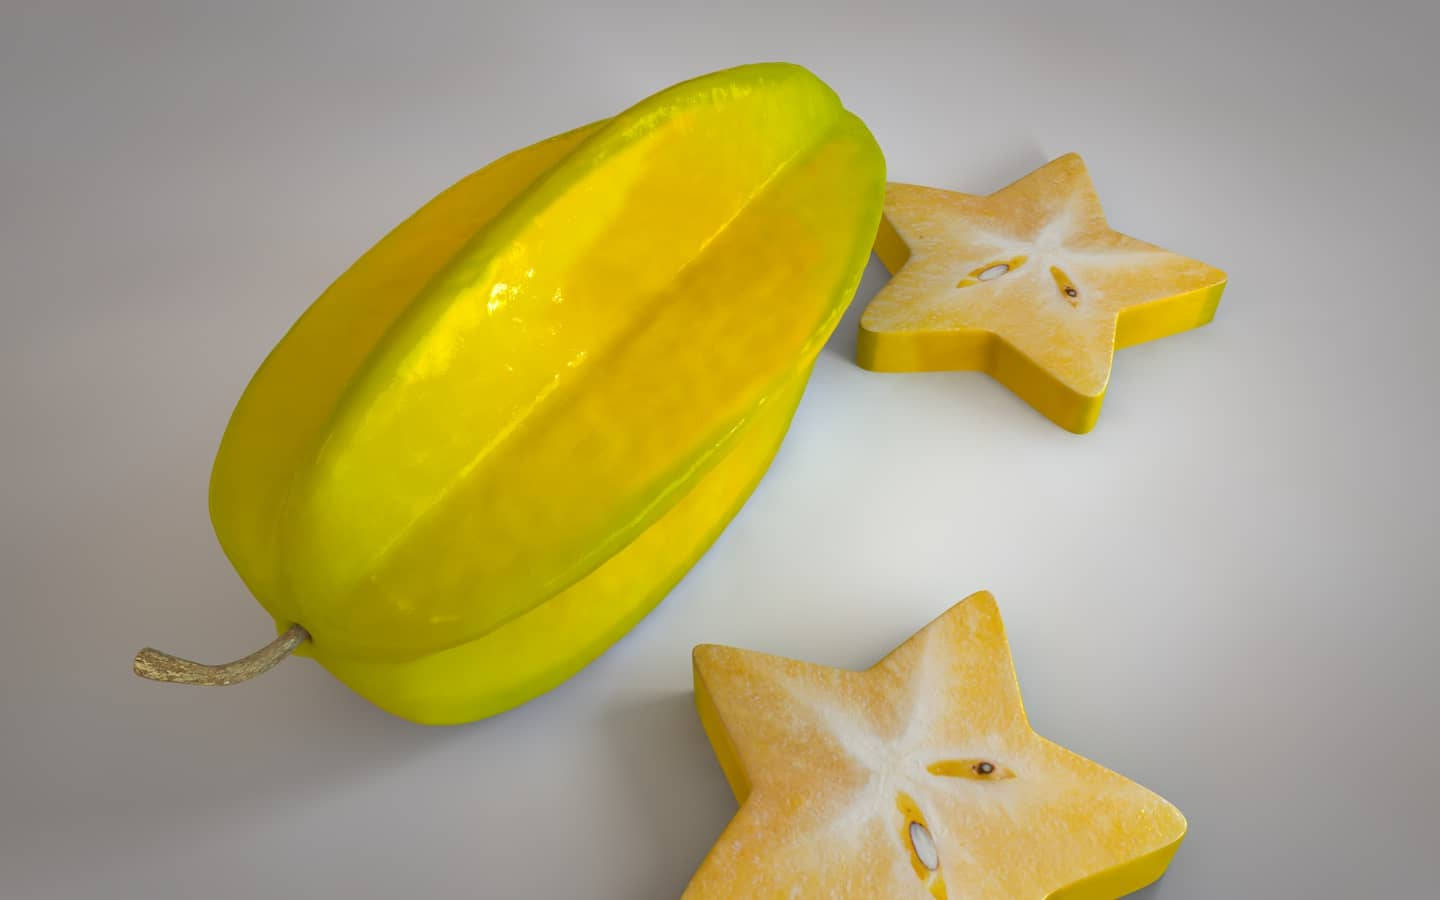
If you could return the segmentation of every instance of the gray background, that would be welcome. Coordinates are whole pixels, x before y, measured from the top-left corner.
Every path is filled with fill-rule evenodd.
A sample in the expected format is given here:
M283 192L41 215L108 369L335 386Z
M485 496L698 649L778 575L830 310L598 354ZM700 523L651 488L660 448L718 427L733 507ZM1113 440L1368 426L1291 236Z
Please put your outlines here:
M11 898L502 897L665 897L677 894L735 808L691 707L688 653L696 642L724 642L842 666L863 667L971 590L993 589L1005 614L1030 712L1039 731L1156 789L1187 813L1192 832L1154 898L1431 896L1437 835L1437 412L1437 36L1435 4L858 4L809 9L778 2L602 10L542 5L34 3L0 6L0 597L0 897ZM609 113L681 77L760 58L797 60L826 78L877 133L895 179L985 193L1068 150L1084 153L1116 227L1229 270L1232 282L1212 327L1121 352L1099 428L1080 438L1059 430L981 374L871 375L851 363L859 310L886 278L873 261L852 312L826 348L788 441L758 493L716 546L660 609L579 678L513 713L468 727L431 731L385 716L305 661L225 692L155 686L128 674L131 652L146 642L203 659L238 656L268 637L269 623L225 563L207 523L206 476L226 418L252 370L306 304L360 252L431 194L502 152Z

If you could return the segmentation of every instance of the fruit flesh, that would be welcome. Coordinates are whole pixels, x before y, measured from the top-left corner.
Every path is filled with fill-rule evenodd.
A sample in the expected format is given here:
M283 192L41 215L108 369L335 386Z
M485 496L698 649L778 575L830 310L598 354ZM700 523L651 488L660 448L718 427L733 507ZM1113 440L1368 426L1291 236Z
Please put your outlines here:
M686 889L685 897L1021 897L1103 900L1135 891L1160 877L1187 831L1183 814L1144 787L1038 736L1026 718L998 609L989 593L968 597L865 672L850 672L728 647L700 646L694 652L696 702L700 718L741 807Z
M876 253L895 277L874 297L862 316L856 358L863 367L880 371L986 370L1058 425L1080 433L1094 426L1109 379L1114 350L1202 325L1212 319L1226 280L1222 271L1116 232L1109 226L1082 160L1072 153L985 197L913 185L890 184L886 193L886 214L876 239Z
M608 122L537 146L535 160L506 159L507 186L486 188L493 221L467 209L452 213L478 237L441 252L411 247L378 252L431 273L377 298L360 273L347 273L331 292L349 296L317 304L268 360L241 403L217 460L211 508L222 543L258 598L281 623L298 622L310 629L317 649L338 658L401 661L470 642L566 590L643 533L730 451L760 402L776 396L809 364L852 293L879 213L884 163L868 132L819 81L793 66L757 66L698 79L661 94ZM308 358L340 358L343 377ZM360 261L373 280L385 263ZM399 243L425 244L419 227Z

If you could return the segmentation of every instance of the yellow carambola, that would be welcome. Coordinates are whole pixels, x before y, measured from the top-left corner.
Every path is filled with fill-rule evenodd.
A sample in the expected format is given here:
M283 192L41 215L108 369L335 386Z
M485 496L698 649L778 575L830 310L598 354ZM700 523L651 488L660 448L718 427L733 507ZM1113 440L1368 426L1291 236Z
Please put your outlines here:
M761 64L719 72L671 87L617 116L512 153L443 192L376 245L317 300L266 359L233 413L216 459L210 493L212 519L225 553L281 630L298 623L311 639L300 648L369 700L397 715L425 723L460 723L503 711L557 684L600 653L650 609L699 557L746 499L779 446L814 359L853 294L880 219L884 161L869 131L819 79L795 65Z

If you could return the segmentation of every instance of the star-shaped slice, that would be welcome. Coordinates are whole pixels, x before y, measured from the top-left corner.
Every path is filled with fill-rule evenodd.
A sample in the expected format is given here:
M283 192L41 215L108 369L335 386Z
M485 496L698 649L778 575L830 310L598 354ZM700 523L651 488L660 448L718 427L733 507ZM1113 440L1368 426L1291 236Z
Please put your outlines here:
M1027 723L997 607L987 592L963 600L866 672L839 670L754 652L706 644L694 653L696 696L700 717L741 807L686 888L685 898L775 897L1087 900L1120 897L1160 878L1186 832L1185 819L1171 804L1139 785L1038 736Z
M1082 159L1070 153L988 197L897 183L887 184L883 219L874 249L894 276L862 314L857 355L860 366L877 371L982 370L990 373L1059 426L1081 434L1094 426L1109 379L1114 350L1203 325L1212 319L1227 278L1220 270L1121 234L1109 227Z

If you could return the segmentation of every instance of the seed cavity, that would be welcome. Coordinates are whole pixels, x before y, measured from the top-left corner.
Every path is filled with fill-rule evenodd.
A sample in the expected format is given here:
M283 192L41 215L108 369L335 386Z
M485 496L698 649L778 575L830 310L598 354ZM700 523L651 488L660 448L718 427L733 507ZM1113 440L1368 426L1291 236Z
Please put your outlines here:
M987 759L972 758L943 760L929 764L926 769L930 774L940 776L966 778L979 781L995 781L1009 779L1015 777L1014 772L999 764Z
M1006 260L993 260L971 271L957 283L957 287L968 287L984 281L993 281L1010 273L1021 266L1027 261L1027 257L1022 255Z
M1064 271L1057 267L1052 265L1050 272L1059 290L1068 303L1074 306L1078 306L1079 291L1077 287Z

